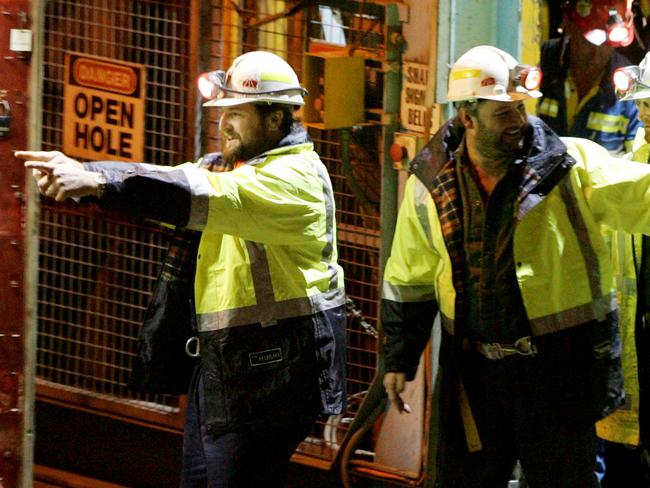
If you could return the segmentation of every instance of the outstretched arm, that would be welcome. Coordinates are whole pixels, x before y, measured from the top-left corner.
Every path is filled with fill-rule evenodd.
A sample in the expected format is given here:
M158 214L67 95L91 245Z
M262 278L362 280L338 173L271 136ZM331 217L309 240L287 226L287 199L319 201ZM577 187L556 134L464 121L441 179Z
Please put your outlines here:
M25 167L31 169L39 190L41 194L53 198L57 201L62 201L68 198L75 198L87 196L96 196L102 183L102 174L85 170L83 164L57 151L17 151L14 155L18 158L26 160Z
M126 212L130 215L143 217L183 227L187 224L190 211L191 189L185 173L181 167L160 166L143 163L131 163L104 161L83 164L57 151L17 151L16 157L26 160L25 166L32 169L40 192L44 195L63 202L66 198L99 197L101 207L107 210ZM205 171L195 168L194 174Z

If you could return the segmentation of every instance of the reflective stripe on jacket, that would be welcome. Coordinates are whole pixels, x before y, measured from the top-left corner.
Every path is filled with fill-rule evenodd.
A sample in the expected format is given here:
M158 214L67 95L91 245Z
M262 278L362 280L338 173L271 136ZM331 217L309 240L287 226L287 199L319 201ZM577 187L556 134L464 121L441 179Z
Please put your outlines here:
M309 141L276 148L229 172L213 173L191 163L172 167L127 163L89 164L88 169L102 172L108 181L103 206L202 232L197 263L195 286L196 311L200 332L259 322L266 324L276 320L308 315L344 304L343 273L337 262L335 211L332 187L327 171Z

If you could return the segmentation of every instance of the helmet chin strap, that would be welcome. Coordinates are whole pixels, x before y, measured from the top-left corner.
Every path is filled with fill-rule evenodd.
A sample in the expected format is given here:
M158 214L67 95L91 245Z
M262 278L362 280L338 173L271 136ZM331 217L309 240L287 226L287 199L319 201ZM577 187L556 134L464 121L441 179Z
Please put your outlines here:
M296 87L277 90L261 91L247 91L237 90L232 88L228 88L223 85L219 85L219 89L224 92L233 94L244 95L281 95L286 94L307 96L308 92L305 88L301 87Z

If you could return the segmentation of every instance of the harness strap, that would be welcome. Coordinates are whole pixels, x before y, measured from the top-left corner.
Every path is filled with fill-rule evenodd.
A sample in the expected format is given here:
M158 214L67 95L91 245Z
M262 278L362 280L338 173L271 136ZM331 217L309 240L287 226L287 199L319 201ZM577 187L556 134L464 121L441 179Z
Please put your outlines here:
M477 452L482 450L482 444L477 427L462 379L459 374L458 383L460 411L466 438L467 445L469 452Z

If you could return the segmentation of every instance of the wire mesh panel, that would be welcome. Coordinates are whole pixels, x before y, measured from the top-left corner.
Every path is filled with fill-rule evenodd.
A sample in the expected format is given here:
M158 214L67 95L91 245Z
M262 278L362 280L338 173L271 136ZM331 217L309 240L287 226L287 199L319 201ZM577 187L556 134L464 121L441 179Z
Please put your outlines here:
M178 406L178 398L166 395L146 395L135 393L127 387L136 351L136 338L155 278L166 249L165 241L160 231L101 214L89 215L89 211L72 208L63 209L45 204L42 207L39 271L39 325L37 359L37 376L51 387L60 387L66 391L136 404L127 400L139 401L149 409L167 411Z
M379 202L381 170L373 147L377 147L380 127L370 126L364 128L335 131L312 129L310 133L318 153L329 171L333 186L337 210L338 242L339 262L345 271L345 285L348 304L347 347L347 374L348 410L344 415L332 417L317 426L313 435L300 445L298 451L304 454L329 459L333 458L375 374L377 358L377 340L380 267L379 257L380 247L380 227ZM349 149L348 156L342 157L342 138Z
M178 397L165 395L144 395L130 390L127 385L136 349L138 331L167 243L167 234L158 228L135 223L123 217L96 212L94 208L52 205L44 201L41 217L39 271L39 323L37 373L40 397L96 409L175 427L180 427ZM54 0L46 2L45 25L42 146L46 150L59 150L63 145L64 54L72 52L143 64L146 72L144 155L147 162L166 165L184 161L191 153L193 142L187 119L194 100L193 86L190 82L190 1L118 0Z
M288 61L302 79L303 54L315 46L319 50L344 49L365 57L365 124L340 130L324 130L308 127L316 150L327 167L333 183L337 209L338 241L339 260L344 269L349 315L347 334L348 412L318 424L311 435L297 450L304 455L330 460L334 457L341 441L375 373L377 357L377 333L380 267L380 217L381 169L380 156L382 140L381 116L383 100L384 8L367 2L343 2L345 9L318 5L305 8L304 2L273 0L241 0L232 2L213 1L210 16L210 45L206 69L227 69L235 57L245 52L260 49L272 51ZM215 112L204 112L205 151L219 151L217 118Z

